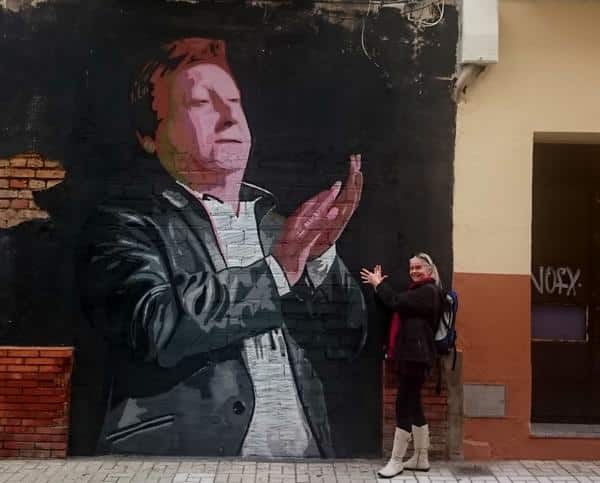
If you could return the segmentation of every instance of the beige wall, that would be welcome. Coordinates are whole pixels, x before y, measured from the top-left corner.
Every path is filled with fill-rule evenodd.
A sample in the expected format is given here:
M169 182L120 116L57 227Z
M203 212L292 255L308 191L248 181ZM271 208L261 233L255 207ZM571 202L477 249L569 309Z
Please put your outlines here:
M600 0L500 0L500 63L487 68L467 92L466 101L458 105L455 162L454 226L454 286L462 298L459 319L459 344L463 351L463 384L499 384L505 388L505 417L465 417L463 445L465 458L596 458L600 451L600 440L534 438L530 433L531 384L530 321L530 289L532 158L534 137L545 142L600 142Z
M455 162L454 233L454 272L509 274L530 274L531 181L533 140L535 132L573 133L582 132L589 133L600 132L600 2L592 0L500 0L500 63L487 68L467 92L466 101L458 105Z

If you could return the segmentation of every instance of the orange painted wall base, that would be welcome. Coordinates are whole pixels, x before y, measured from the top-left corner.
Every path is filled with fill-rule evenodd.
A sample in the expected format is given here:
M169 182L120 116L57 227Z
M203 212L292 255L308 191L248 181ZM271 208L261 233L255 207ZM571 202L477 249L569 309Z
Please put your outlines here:
M531 392L530 285L529 275L514 275L455 273L453 286L458 292L461 304L458 319L459 345L463 352L463 384L483 384L504 385L506 393L505 418L479 418L464 416L463 450L465 459L600 459L600 439L576 438L549 438L535 437L530 434Z

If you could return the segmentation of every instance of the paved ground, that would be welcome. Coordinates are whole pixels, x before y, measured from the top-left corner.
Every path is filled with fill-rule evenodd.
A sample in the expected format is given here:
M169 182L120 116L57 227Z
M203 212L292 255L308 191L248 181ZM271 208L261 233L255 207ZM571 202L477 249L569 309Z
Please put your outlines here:
M381 461L367 460L343 460L331 462L315 461L280 462L256 462L247 460L184 458L160 459L119 457L115 458L99 457L95 458L70 458L66 460L0 460L0 482L100 482L158 482L241 483L360 483L391 480L377 480L375 472L381 465ZM429 474L406 472L390 481L411 483L600 483L600 460L594 461L510 461L479 463L459 462L435 462Z

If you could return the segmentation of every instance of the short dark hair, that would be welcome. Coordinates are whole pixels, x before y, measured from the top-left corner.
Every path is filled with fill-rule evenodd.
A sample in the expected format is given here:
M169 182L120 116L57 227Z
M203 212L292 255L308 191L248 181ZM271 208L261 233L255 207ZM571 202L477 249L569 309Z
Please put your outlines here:
M200 38L184 38L161 46L145 60L132 79L130 91L130 103L135 130L142 136L154 137L162 117L165 113L161 111L161 105L168 97L166 79L169 74L176 72L180 69L198 63L210 63L218 65L231 74L226 58L225 47L225 42L221 40Z

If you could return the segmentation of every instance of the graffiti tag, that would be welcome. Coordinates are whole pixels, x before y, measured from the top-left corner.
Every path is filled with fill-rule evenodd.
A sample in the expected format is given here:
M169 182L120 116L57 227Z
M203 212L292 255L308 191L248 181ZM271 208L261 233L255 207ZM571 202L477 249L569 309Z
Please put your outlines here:
M557 294L558 295L575 296L577 288L583 285L578 283L581 275L581 268L574 269L566 267L539 266L537 277L533 272L531 275L532 282L539 294L542 295L546 294L549 295Z

